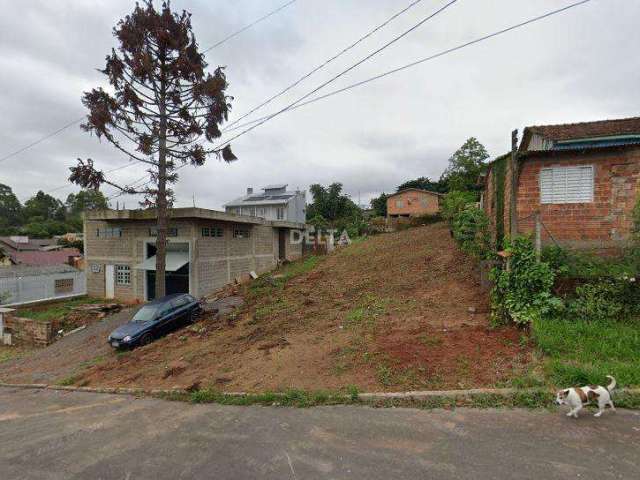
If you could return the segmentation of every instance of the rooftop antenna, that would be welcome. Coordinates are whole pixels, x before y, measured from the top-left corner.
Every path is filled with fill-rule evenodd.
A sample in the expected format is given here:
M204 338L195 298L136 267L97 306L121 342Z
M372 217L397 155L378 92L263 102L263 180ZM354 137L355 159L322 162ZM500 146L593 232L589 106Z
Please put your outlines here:
M193 207L196 208L195 193L193 193L192 197L193 203Z

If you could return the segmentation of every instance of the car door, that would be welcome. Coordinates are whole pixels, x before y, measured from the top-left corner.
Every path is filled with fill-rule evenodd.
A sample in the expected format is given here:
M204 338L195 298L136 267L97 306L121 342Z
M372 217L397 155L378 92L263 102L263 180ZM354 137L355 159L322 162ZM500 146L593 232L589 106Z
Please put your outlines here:
M175 312L175 323L181 325L187 322L189 312L188 307L188 303L187 297L183 296L175 299L172 302Z
M156 326L157 333L160 335L163 335L171 331L175 320L175 310L173 306L170 302L163 305Z

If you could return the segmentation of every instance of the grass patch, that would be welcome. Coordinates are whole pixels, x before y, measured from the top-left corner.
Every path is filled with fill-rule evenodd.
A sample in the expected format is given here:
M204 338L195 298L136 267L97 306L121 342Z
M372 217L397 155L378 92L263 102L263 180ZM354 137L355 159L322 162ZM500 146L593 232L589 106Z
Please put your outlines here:
M309 391L293 389L282 392L267 392L258 394L236 395L231 396L215 390L202 390L190 393L180 393L160 394L159 397L167 400L184 401L197 404L204 403L215 403L225 405L247 406L251 405L274 406L304 408L325 405L350 404L359 403L357 388L348 386L344 392L320 391Z
M63 378L57 381L55 385L64 386L72 386L76 384L80 379L81 375L74 374Z
M10 346L6 346L2 345L4 346L0 346L0 363L2 363L14 359L20 358L28 353L29 349L22 347Z
M275 291L282 290L288 281L300 275L307 273L315 268L320 261L320 257L316 256L310 256L299 260L289 263L277 271L264 274L259 277L254 281L249 284L246 294L249 299L257 300L262 297L272 295Z
M39 321L54 321L61 320L70 312L72 308L82 305L103 303L105 300L89 297L82 297L62 302L57 302L44 305L21 309L17 310L17 315Z
M548 379L553 385L560 386L595 384L604 384L608 380L604 377L608 374L615 376L620 387L640 386L640 325L607 320L593 321L555 319L544 319L532 323L532 333L539 348L547 357L543 362L545 372Z
M408 398L360 399L357 387L349 386L339 391L320 391L288 390L284 392L268 392L257 394L237 395L231 396L215 390L203 390L191 393L176 392L153 395L164 400L186 402L198 404L203 403L215 403L224 405L247 406L252 405L307 408L325 405L364 405L381 408L394 408L398 407L417 408L426 410L439 409L454 409L458 407L475 408L516 408L556 410L555 393L547 388L528 389L504 395L488 393L482 394L434 396L420 399ZM614 395L616 406L621 408L640 409L640 395L622 392Z

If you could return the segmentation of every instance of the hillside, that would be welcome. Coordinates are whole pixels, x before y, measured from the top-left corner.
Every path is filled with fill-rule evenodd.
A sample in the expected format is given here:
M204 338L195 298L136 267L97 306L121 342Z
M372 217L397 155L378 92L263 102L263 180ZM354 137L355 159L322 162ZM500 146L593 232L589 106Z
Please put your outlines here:
M313 257L290 265L273 277L266 276L244 287L245 305L222 321L205 320L131 352L118 353L112 352L85 366L65 382L92 386L185 387L195 383L228 391L278 390L287 388L334 389L354 385L363 390L437 389L495 385L518 373L529 357L529 351L518 330L511 328L489 329L486 294L480 292L473 263L457 250L444 223L365 239L326 257Z

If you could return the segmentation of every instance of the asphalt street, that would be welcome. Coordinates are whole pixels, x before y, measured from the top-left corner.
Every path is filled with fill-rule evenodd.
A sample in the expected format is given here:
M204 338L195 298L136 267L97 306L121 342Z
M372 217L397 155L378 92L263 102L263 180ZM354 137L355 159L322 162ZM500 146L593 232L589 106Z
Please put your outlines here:
M0 479L74 479L280 479L500 479L640 479L640 412L619 410L597 419L585 411L577 422L564 416L562 412L466 409L425 411L414 409L378 409L340 406L305 409L266 407L236 407L213 405L194 405L147 398L86 393L0 388Z

